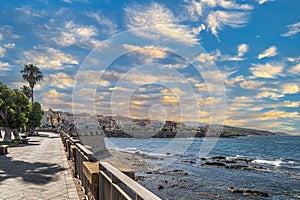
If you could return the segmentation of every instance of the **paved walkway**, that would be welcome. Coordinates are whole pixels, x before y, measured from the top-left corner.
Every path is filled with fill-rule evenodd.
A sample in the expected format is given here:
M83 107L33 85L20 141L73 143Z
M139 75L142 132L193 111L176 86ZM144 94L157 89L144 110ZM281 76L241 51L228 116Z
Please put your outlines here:
M30 137L29 144L25 145L20 145L16 147L9 148L9 153L5 156L0 156L0 199L14 199L12 200L21 199L56 199L79 199L72 179L71 174L65 153L64 154L63 146L58 135L53 133L41 133L40 136Z

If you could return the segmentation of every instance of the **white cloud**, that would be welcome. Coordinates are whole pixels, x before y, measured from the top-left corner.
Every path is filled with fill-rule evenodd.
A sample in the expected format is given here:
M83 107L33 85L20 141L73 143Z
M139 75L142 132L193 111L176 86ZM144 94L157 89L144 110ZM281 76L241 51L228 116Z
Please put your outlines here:
M0 67L8 67L9 65L9 63L8 62L4 62L0 61Z
M292 67L289 71L291 74L299 74L300 72L300 63Z
M152 3L149 7L144 7L136 5L135 7L131 8L125 8L126 13L128 22L127 27L130 29L137 29L133 32L140 36L153 39L159 39L160 37L169 38L175 39L184 43L193 44L197 43L198 41L195 34L189 27L185 25L179 24L179 20L173 15L172 11L162 5L156 3Z
M262 78L274 78L278 75L280 75L283 69L283 66L279 65L275 65L275 66L268 63L264 64L266 65L262 64L253 64L253 67L250 67L249 69L255 77Z
M46 11L43 11L35 10L28 6L23 6L25 7L16 8L16 10L21 12L29 16L34 17L41 17L45 15L46 13Z
M300 102L292 101L284 101L283 104L284 107L291 107L296 108L300 106Z
M288 112L277 110L271 110L269 111L268 111L264 113L257 114L257 116L256 117L262 120L275 120L281 118L296 118L294 117L298 118L299 117L299 113L297 112Z
M211 31L213 35L218 36L218 30L221 30L224 25L234 28L237 28L243 26L247 23L248 19L247 15L249 14L247 13L241 12L237 12L217 11L213 11L209 13L209 14L206 21L208 25L208 27Z
M74 84L74 78L71 76L65 73L60 72L56 74L50 74L45 77L41 83L49 86L53 86L55 87L65 89L63 88L72 87Z
M295 94L300 92L300 89L298 85L296 84L286 84L282 86L282 93L285 94Z
M4 44L3 47L8 48L14 48L15 46L15 44L13 43L6 43L8 44Z
M277 55L277 50L276 46L271 46L271 47L265 50L265 51L258 55L258 59L261 59L267 57L272 57Z
M196 60L203 63L207 63L211 64L215 61L219 59L218 58L221 56L221 52L218 50L215 51L211 53L201 53L198 57L197 55Z
M33 63L34 63L41 68L55 69L56 70L62 69L67 67L70 65L78 65L79 61L71 55L70 54L66 54L58 50L52 48L38 47L34 47L33 50L25 51L23 54L27 61ZM22 64L23 64L24 61L17 61Z
M97 21L99 25L103 26L106 28L102 28L101 31L107 34L111 35L117 32L117 25L112 21L108 18L104 16L101 12L96 12L98 13L90 13L87 15L93 18Z
M281 35L284 37L288 37L298 34L300 31L300 22L296 22L298 23L291 24L287 26L288 28L288 32L287 32Z
M199 16L202 16L203 8L203 4L200 2L194 1L196 0L191 0L186 7L187 10L190 17L193 21L195 21L199 19Z
M264 83L262 83L257 81L249 80L245 80L240 83L240 87L247 89L256 89Z
M244 56L244 54L248 52L249 48L249 46L247 44L243 43L244 44L240 44L238 47L237 56L240 57Z
M286 59L290 62L300 62L300 57L289 57Z
M273 0L255 0L259 3L257 4L263 4L268 2L275 1Z
M0 42L3 38L3 34L0 33Z
M70 0L61 0L62 2L67 3L72 3L72 1Z
M4 57L6 50L6 49L0 46L0 58L3 57Z
M58 28L54 33L52 38L51 39L59 45L64 47L66 46L70 46L75 45L81 47L88 48L92 48L99 45L101 43L100 42L94 39L93 38L93 37L98 35L98 31L97 30L94 26L90 25L90 26L79 25L73 22L73 21L69 21L65 23L63 28Z
M282 96L284 95L273 92L265 91L263 91L259 93L256 95L256 98L260 99L263 98L270 98L276 100L279 98L284 97Z

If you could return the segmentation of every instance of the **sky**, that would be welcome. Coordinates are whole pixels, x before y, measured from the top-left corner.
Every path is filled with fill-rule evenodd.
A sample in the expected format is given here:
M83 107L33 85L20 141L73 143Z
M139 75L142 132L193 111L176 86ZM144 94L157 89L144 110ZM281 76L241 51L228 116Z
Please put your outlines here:
M19 88L23 85L29 85L22 78L20 72L25 64L33 64L39 67L45 78L34 87L34 99L41 103L44 110L52 109L80 113L84 112L107 115L123 115L135 118L147 118L161 120L174 120L188 123L199 122L207 124L223 124L242 127L254 128L300 135L300 3L296 0L188 0L156 1L108 0L102 1L80 0L42 1L14 1L2 1L0 13L0 81L12 88Z

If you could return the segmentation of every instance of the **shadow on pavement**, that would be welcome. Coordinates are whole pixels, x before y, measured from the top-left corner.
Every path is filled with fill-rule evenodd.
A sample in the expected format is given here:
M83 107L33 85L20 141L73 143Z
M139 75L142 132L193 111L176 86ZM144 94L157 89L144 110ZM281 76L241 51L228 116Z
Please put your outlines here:
M41 162L37 162L31 163L23 161L17 160L13 160L9 157L5 156L0 156L0 183L5 180L11 178L22 178L23 181L38 185L41 185L49 183L51 181L56 180L55 175L57 173L66 170L66 168L63 168L57 165L58 164L53 164Z

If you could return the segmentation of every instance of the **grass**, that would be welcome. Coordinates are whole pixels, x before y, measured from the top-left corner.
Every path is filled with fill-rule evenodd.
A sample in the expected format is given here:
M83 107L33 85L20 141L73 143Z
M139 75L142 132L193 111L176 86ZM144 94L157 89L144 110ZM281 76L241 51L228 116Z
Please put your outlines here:
M1 140L0 145L8 145L10 147L15 145L19 143L17 141L7 142L2 142Z

